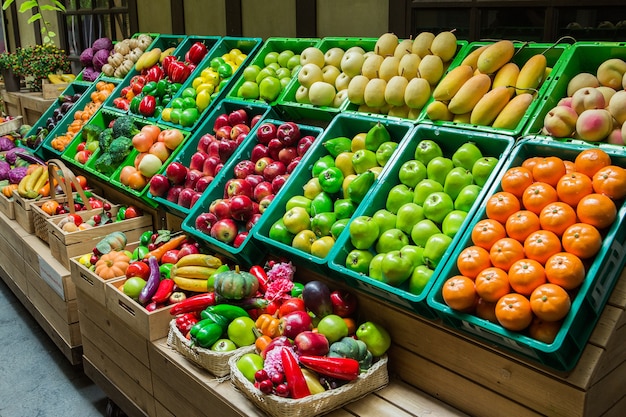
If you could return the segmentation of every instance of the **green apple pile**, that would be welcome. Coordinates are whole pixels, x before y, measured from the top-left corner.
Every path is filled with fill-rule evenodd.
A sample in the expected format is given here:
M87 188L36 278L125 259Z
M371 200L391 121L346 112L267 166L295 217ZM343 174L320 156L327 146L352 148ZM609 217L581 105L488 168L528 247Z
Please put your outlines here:
M253 64L245 68L242 75L245 80L237 90L237 96L244 99L259 99L267 102L271 102L277 99L280 94L300 68L300 55L295 53L293 50L288 49L280 52L276 51L271 51L266 54L263 60L263 67L257 64Z
M345 265L348 269L396 287L408 282L408 292L417 295L421 293L454 237L460 230L468 213L498 162L497 158L483 156L481 150L472 142L467 142L458 147L451 157L445 157L440 146L434 140L424 139L417 145L413 159L408 160L400 166L397 176L398 183L389 190L386 196L385 207L378 210L371 215L361 215L353 219L348 228L353 249L346 256Z
M435 35L430 32L422 32L414 39L399 40L394 33L385 33L378 38L373 52L364 53L360 73L352 77L348 85L348 98L351 103L359 106L359 111L386 114L397 117L416 119L423 107L431 96L432 90L439 82L448 66L457 53L457 39L453 32L445 31Z
M341 136L326 140L323 145L328 153L318 158L312 165L311 177L303 187L303 195L295 195L286 202L284 215L273 223L269 231L270 238L304 252L320 258L326 257L340 234L346 227L353 214L398 146L398 142L394 141L386 127L378 122L366 132L359 132L351 138Z

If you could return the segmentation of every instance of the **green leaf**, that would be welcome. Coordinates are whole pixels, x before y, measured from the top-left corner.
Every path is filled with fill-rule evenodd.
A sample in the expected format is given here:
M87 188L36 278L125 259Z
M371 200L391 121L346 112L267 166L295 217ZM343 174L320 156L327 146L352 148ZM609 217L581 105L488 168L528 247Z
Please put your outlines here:
M15 0L5 0L2 6L3 10L7 10L11 5L12 4L13 4Z
M66 8L64 4L57 0L53 0L52 2L54 3L59 10L65 12L66 10Z
M52 5L41 5L38 7L42 10L51 11L64 11L57 7Z
M28 0L21 4L19 11L20 13L24 13L25 11L30 10L35 7L38 6L38 2L34 0Z
M41 13L36 13L29 18L27 22L29 23L29 24L41 19L42 19L42 17Z

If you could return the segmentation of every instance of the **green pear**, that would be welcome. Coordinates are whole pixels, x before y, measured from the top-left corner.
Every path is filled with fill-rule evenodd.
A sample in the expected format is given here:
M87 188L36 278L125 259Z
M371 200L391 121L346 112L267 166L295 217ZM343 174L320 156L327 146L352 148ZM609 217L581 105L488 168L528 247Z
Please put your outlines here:
M446 193L454 200L456 199L460 192L465 186L473 184L473 177L472 172L462 167L455 167L447 174L444 183L444 192Z
M419 142L415 150L414 154L414 158L422 163L427 166L432 159L436 157L443 157L443 152L439 144L432 140L428 139L424 139Z
M383 143L391 141L391 136L389 132L386 127L382 123L378 122L367 131L365 138L365 149L375 152L379 147Z
M423 256L425 265L429 266L430 268L435 269L441 262L446 251L452 242L452 238L442 233L438 233L431 236L427 241L424 247L424 251Z

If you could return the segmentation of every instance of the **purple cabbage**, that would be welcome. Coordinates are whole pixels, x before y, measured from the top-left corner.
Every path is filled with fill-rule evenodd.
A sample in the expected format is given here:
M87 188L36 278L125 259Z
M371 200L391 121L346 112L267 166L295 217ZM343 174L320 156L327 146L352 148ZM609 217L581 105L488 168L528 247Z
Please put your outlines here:
M9 173L9 172L11 168L9 163L3 160L0 160L0 180L4 180L8 179Z
M15 165L16 161L18 157L17 152L21 152L28 153L30 152L26 149L21 147L14 147L5 154L5 160L11 165Z
M19 183L23 177L27 175L27 173L28 167L22 166L24 167L16 167L11 169L8 173L8 178L10 183L13 184L19 184Z
M5 136L1 136L3 137L0 137L0 151L7 151L16 147L14 141Z
M93 58L94 52L93 48L86 48L81 54L79 59L80 59L81 64L86 67L87 66L91 66Z
M82 72L82 76L84 81L92 82L96 80L99 76L100 72L95 70L93 67L85 67Z
M110 51L105 49L101 49L96 52L95 53L92 60L93 66L96 71L100 71L103 65L104 65L108 62L108 58L110 53Z
M92 45L94 52L101 50L111 51L113 49L113 45L111 40L105 36L94 41Z

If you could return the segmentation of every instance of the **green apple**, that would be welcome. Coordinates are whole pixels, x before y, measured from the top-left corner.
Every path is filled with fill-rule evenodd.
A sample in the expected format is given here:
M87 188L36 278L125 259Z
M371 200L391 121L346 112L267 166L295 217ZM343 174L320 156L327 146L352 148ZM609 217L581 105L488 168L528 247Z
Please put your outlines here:
M317 331L328 339L328 342L331 344L343 338L344 337L348 336L349 330L347 324L343 319L343 318L335 314L330 314L325 316L321 319L317 325Z
M261 80L267 77L276 77L276 73L275 70L270 67L266 67L262 69L261 69L258 74L255 80L258 85L261 81Z
M237 95L242 98L247 99L259 99L259 85L254 81L249 81L245 80L241 85L237 91Z
M419 205L423 205L424 202L429 195L435 192L443 192L443 184L431 179L426 178L420 181L416 186L414 190L413 202Z
M290 245L295 249L300 250L306 253L311 253L311 247L313 243L317 238L316 234L310 229L305 229L296 233Z
M311 216L315 216L321 213L329 212L333 212L333 199L326 191L322 191L314 197L311 201L310 212Z
M459 210L453 210L445 217L442 223L442 232L447 235L453 238L460 230L467 216L467 212Z
M380 357L388 350L391 345L391 338L389 332L382 326L377 323L370 321L362 323L357 329L356 334L357 338L365 343L369 352L375 357Z
M452 155L452 159L454 166L458 167L462 167L467 170L471 171L474 164L477 161L482 157L482 153L475 143L471 142L466 142L457 149Z
M331 227L330 232L332 237L336 240L337 240L342 232L346 229L348 224L350 220L349 218L343 218L345 219L340 219L335 222Z
M289 82L291 78L291 71L288 69L284 67L282 67L276 70L276 77L280 79L281 80L285 78L287 78Z
M255 381L254 376L257 371L263 368L264 363L264 359L260 355L256 353L245 353L236 361L236 366L246 379L252 383Z
M310 219L309 214L305 208L296 206L286 211L283 217L283 222L287 230L294 235L303 230L309 229L310 225Z
M424 264L433 269L437 268L442 260L445 253L452 241L452 238L442 233L438 233L429 237L424 248L423 256Z
M402 164L399 170L398 175L400 182L414 189L420 181L426 179L427 175L426 165L425 165L420 161L414 159L406 161Z
M393 251L399 251L403 247L409 244L409 238L404 232L397 228L393 228L386 231L382 233L376 242L375 249L377 253L387 253Z
M361 215L363 216L358 216L352 220L349 225L349 231L352 245L358 249L369 249L377 239L379 235L379 231L378 224L369 216Z
M367 149L359 149L353 153L352 158L352 162L354 170L358 174L365 172L371 168L379 166L378 164L375 152Z
M218 352L228 352L237 349L237 347L234 342L229 339L224 338L216 341L210 348L210 350Z
M441 224L446 215L454 209L454 202L450 196L444 192L436 192L431 194L430 194L423 204L423 208L424 216L429 219L438 224Z
M303 189L304 197L309 198L307 199L313 200L318 194L322 192L322 189L317 175L316 175L304 184Z
M410 234L414 225L425 218L422 206L420 206L412 202L404 203L397 212L396 227L401 230L406 234Z
M455 167L447 174L444 183L444 192L446 193L454 200L456 199L460 192L465 186L473 184L473 177L472 172L462 167Z
M409 244L400 249L400 253L411 260L413 267L416 267L424 264L423 258L423 254L424 248L416 245Z
M228 326L227 331L228 338L238 347L249 346L254 345L256 338L256 336L254 331L256 327L255 322L251 317L243 316L234 319Z
M434 271L425 265L420 265L415 267L411 275L409 282L409 293L416 295L420 295L430 280Z
M275 76L268 76L259 81L259 98L267 102L271 102L277 99L282 89L282 85L279 79Z
M400 250L395 250L386 253L381 262L382 277L382 281L393 286L399 286L409 278L413 269L413 264L411 258L402 254Z
M379 235L385 231L396 227L397 215L385 209L378 209L372 216L373 220L378 224L379 228Z
M332 225L336 222L337 218L335 213L331 211L317 214L311 219L311 228L317 237L330 236L331 234L331 229Z
M457 210L462 210L466 212L469 212L477 198L481 190L481 187L475 184L471 184L466 186L461 190L454 203L454 208Z
M383 277L381 265L383 259L386 254L376 254L372 259L369 265L369 277L376 280L382 281Z
M444 185L447 174L454 168L454 164L450 158L442 157L434 157L427 165L427 178L432 179Z
M346 257L346 261L345 262L346 268L357 273L368 274L370 264L373 258L373 254L367 250L363 250L355 249L350 251Z
M489 177L497 165L499 161L496 157L484 157L477 160L472 167L472 174L474 178L474 182L481 187L485 185Z
M245 81L252 81L256 83L257 76L258 76L262 68L257 65L251 65L243 69L242 76Z
M424 219L417 223L413 228L411 232L411 238L414 244L418 246L424 247L429 237L442 231L439 228L433 221L428 219Z
M438 144L432 140L425 139L421 141L417 146L414 155L415 159L422 162L426 167L433 158L443 156L442 150Z
M404 184L397 184L390 189L387 196L385 208L392 213L397 214L399 209L405 204L413 201L414 195L414 191L410 188Z
M285 225L282 218L281 218L272 224L268 233L269 238L276 241L290 246L295 235L288 230Z
M264 65L267 66L273 63L277 63L278 62L279 52L273 51L269 51L264 58Z
M394 152L398 147L398 143L393 141L388 141L381 144L375 152L378 165L385 166L392 156Z
M295 55L294 51L290 50L283 50L278 54L277 61L280 66L286 68L288 68L288 64L290 59L295 56Z
M350 218L354 214L356 207L352 200L348 198L338 199L334 201L334 212L338 220L339 219Z
M301 58L300 54L296 54L292 56L292 57L288 59L286 67L291 70L292 70L292 75L294 68L300 67L301 63Z
M310 214L311 208L312 200L300 195L297 195L292 197L286 202L285 206L285 210L287 211L292 208L297 206L305 208Z

